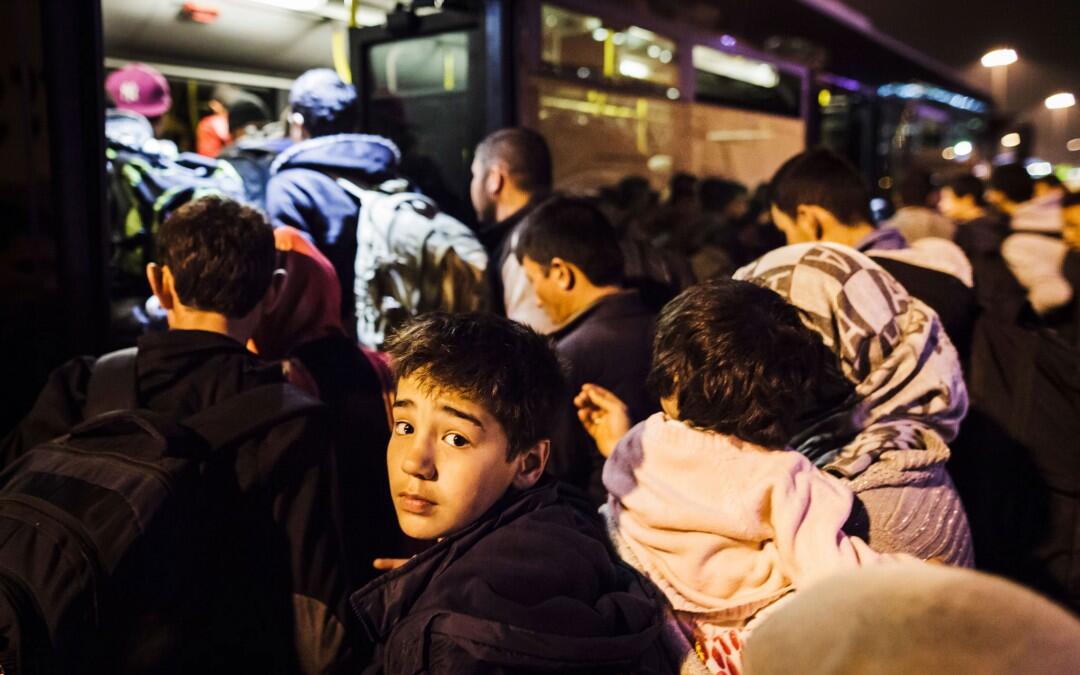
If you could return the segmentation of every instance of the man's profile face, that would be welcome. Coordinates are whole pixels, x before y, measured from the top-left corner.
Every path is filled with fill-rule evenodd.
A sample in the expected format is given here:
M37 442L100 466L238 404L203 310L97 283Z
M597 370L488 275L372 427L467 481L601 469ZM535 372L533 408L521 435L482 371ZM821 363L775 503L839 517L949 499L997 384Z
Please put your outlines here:
M567 293L558 282L556 270L551 266L545 267L526 255L522 261L522 268L533 289L536 304L555 324L560 324L568 318Z
M491 223L495 221L495 200L493 195L489 194L486 183L490 168L478 156L473 159L471 167L470 198L478 219L482 223Z
M518 462L507 460L508 440L504 430L495 418L481 406L425 378L423 373L415 373L398 381L393 411L394 426L387 452L390 490L400 527L408 536L420 539L438 539L457 532L475 521L503 496L512 483L517 472Z

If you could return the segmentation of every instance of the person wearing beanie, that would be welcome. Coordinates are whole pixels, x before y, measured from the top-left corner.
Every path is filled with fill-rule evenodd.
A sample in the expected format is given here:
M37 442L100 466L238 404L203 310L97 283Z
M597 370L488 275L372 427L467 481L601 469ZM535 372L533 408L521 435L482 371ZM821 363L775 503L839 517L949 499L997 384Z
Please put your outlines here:
M759 625L744 648L743 661L745 675L851 675L903 675L917 673L1008 675L1015 673L1080 673L1080 620L1038 594L1004 579L974 571L927 564L904 564L845 571L824 580L798 594Z
M341 313L347 327L353 328L356 233L360 203L338 183L339 177L361 188L375 188L386 181L397 177L401 154L394 142L382 137L354 133L358 115L358 100L355 88L342 80L333 70L323 68L308 71L296 80L290 92L290 136L295 143L278 156L271 166L266 191L266 209L274 226L292 226L304 234L333 264L342 288Z

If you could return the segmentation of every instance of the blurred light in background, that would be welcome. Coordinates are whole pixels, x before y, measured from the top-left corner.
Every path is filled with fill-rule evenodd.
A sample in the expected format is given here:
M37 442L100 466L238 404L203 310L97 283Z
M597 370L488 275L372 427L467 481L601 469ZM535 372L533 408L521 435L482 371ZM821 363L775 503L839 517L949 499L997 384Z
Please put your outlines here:
M1066 145L1067 150L1075 152L1080 150L1080 138L1073 138L1068 141Z
M1063 92L1054 94L1045 99L1045 106L1049 109L1061 109L1071 107L1075 105L1075 96L1071 93Z
M1048 162L1042 161L1035 161L1028 164L1026 168L1028 173L1033 177L1040 177L1048 175L1052 173L1053 169L1052 165Z
M981 64L985 67L990 68L1009 65L1016 62L1018 59L1016 51L1010 48L1003 48L990 51L981 58Z
M1021 142L1021 138L1019 133L1013 132L1003 136L1000 141L1001 145L1008 148L1017 147Z

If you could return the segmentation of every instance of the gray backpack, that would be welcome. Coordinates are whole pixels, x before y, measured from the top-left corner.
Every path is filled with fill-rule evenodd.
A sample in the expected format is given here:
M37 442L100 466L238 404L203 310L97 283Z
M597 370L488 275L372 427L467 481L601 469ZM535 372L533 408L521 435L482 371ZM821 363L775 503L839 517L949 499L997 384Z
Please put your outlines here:
M485 310L488 298L485 271L488 261L486 251L473 232L464 224L443 212L426 196L405 190L405 181L389 181L373 189L363 188L339 177L336 182L360 202L354 284L358 340L366 347L380 350L387 335L408 319L428 311L469 312Z

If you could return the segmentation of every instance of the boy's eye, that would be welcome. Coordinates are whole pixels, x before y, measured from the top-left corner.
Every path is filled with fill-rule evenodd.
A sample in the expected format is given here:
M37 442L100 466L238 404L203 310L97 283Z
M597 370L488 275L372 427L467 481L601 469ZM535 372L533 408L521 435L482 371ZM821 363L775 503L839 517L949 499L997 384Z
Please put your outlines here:
M464 447L469 444L469 440L461 434L452 432L443 437L444 441L453 447Z
M404 421L400 421L395 424L394 430L396 434L401 435L405 435L410 434L414 431L412 425Z

